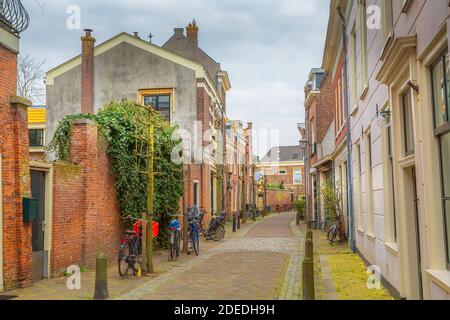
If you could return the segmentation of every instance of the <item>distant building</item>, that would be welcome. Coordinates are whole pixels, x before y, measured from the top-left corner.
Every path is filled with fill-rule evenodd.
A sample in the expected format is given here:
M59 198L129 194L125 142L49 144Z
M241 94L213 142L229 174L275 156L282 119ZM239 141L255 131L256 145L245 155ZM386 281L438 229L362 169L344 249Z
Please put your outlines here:
M227 137L226 141L227 145L227 173L228 171L227 196L228 202L226 207L228 213L234 214L238 213L252 205L256 204L256 195L254 175L254 170L252 136L252 124L248 123L246 129L242 121L229 120L226 127Z
M34 106L28 109L28 120L30 151L30 160L34 160L39 161L44 160L45 156L46 138L45 139L46 131L46 126L47 106Z
M261 189L259 196L259 208L264 201L263 197L266 195L265 204L273 209L277 206L291 206L294 200L305 194L304 152L297 146L283 146L272 148L256 165L257 176L264 176L269 190L278 190L279 196L267 194L261 194Z

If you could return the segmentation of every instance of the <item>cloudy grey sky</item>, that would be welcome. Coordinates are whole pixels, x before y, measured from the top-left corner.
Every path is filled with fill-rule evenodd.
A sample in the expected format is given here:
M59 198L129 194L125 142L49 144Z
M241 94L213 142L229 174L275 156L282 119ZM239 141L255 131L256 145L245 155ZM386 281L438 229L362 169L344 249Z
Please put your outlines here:
M199 45L228 71L233 86L228 98L228 117L254 123L256 129L279 130L280 145L297 145L299 139L296 124L304 121L303 102L303 88L310 69L321 65L328 13L329 0L139 0L22 0L31 17L31 26L22 34L21 53L30 55L39 60L46 59L46 68L50 69L80 53L80 30L69 30L65 24L69 16L66 12L69 6L76 5L81 8L81 28L92 28L98 44L123 31L131 33L138 30L142 38L152 32L154 44L162 45L172 34L174 27L183 27L195 17L200 29ZM265 139L261 137L257 154L264 154L267 150ZM274 139L270 145L278 144Z

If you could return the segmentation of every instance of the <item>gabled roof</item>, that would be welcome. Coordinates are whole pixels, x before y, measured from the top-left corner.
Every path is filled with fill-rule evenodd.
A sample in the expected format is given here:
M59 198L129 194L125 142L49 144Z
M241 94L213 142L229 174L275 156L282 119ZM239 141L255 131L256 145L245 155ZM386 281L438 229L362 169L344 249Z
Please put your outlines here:
M298 162L304 160L304 151L298 146L282 146L278 147L273 147L264 157L261 161L261 163L285 162Z
M209 78L202 65L194 61L150 43L139 38L131 35L125 32L123 32L96 46L94 50L94 56L97 56L123 43L127 43L134 46L151 53L157 55L166 59L184 66L195 71L197 78ZM81 54L74 58L52 69L46 73L46 85L54 85L54 79L60 75L81 65Z

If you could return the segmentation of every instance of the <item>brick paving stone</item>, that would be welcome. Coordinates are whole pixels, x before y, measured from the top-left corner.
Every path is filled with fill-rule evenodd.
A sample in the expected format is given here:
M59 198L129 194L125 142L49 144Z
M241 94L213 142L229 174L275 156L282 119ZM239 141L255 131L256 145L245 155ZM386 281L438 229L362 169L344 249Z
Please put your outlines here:
M291 213L274 216L265 219L237 237L229 240L201 255L191 262L184 265L177 273L169 272L162 276L156 281L149 282L121 298L125 299L192 299L196 300L215 299L225 300L230 299L244 300L263 299L300 299L300 293L302 246L301 232L295 227L295 215Z
M224 241L218 243L201 240L201 252L199 257L182 255L178 262L167 262L167 252L159 252L154 259L157 273L149 277L120 279L116 266L112 265L108 271L110 299L169 299L173 300L186 299L208 300L213 299L246 299L300 299L301 285L301 262L303 258L303 240L302 227L295 226L295 213L272 215L256 222L249 222L243 225L237 233L231 233L231 227L227 225L227 233ZM95 272L91 270L82 274L82 290L67 290L65 277L45 280L36 283L31 287L8 292L8 295L16 295L23 300L87 300L92 298L94 292Z

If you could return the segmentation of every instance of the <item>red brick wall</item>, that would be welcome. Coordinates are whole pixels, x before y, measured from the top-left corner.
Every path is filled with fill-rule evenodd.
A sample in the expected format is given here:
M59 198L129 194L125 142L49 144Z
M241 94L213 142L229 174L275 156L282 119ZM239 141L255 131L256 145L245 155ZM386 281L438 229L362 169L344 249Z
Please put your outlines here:
M123 229L120 224L120 212L115 193L115 180L106 150L106 143L99 135L96 125L89 121L80 121L75 123L72 135L72 146L71 153L73 165L55 166L54 183L53 215L54 223L52 252L52 273L57 274L72 264L91 268L95 266L96 255L100 252L108 254L110 264L115 262Z
M294 198L298 198L299 196L304 195L306 178L305 174L305 170L304 166L280 166L279 169L286 169L286 175L279 175L277 168L277 173L272 175L267 175L267 184L278 184L284 183L286 190L290 189L294 191ZM293 185L293 177L294 169L296 169L299 168L302 170L302 185Z
M71 265L80 265L82 260L80 247L81 237L81 226L82 214L80 206L80 197L83 191L81 168L80 166L69 164L60 164L56 163L54 166L53 201L52 240L51 268L52 274L56 275L61 272Z
M327 73L324 77L322 81L320 89L320 93L317 98L317 104L316 111L317 121L316 125L317 127L317 142L321 144L327 133L329 128L335 117L335 100L334 87L331 73Z
M278 206L283 211L285 207L287 211L292 209L292 201L291 192L288 190L267 190L266 194L267 198L267 206L271 207L272 211L276 211Z
M26 108L9 105L10 97L16 95L17 72L17 55L11 51L0 45L0 150L3 159L2 163L3 217L3 266L4 287L7 289L19 286L25 286L31 283L32 265L31 234L31 223L23 223L22 216L22 197L29 197L30 191L28 125L27 112Z

